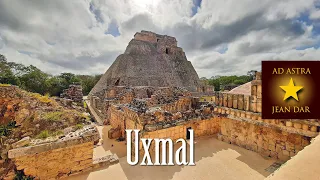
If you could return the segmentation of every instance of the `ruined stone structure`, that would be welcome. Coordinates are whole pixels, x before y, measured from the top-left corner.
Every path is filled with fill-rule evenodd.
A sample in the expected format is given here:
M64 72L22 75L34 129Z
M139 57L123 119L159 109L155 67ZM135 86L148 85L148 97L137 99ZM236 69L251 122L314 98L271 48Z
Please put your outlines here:
M114 62L91 91L90 94L94 94L110 86L143 86L166 87L184 87L191 91L197 91L197 88L201 86L198 76L190 61L188 61L182 48L177 47L177 42L175 38L170 36L157 34L147 31L142 31L135 34L133 38L129 43L124 53L118 56ZM202 90L206 88L199 88Z
M319 120L291 120L273 119L269 120L261 119L261 80L259 72L254 80L251 83L251 93L246 95L242 94L217 92L211 94L211 102L203 102L199 101L201 98L195 96L184 88L177 88L169 87L165 88L151 87L110 87L90 97L90 105L102 114L105 121L111 124L112 128L109 137L114 138L122 137L125 138L125 129L140 129L140 136L150 138L168 138L175 139L188 137L187 129L192 128L195 132L195 137L211 135L217 135L218 139L259 153L264 156L283 160L287 160L301 150L310 143L311 138L318 136Z
M9 158L13 160L16 166L17 170L23 170L26 175L34 177L37 179L56 179L73 175L83 172L91 170L94 168L98 168L107 166L118 162L118 159L116 155L110 155L97 159L93 159L93 152L94 144L101 138L95 126L88 125L79 130L68 132L63 136L57 139L53 139L43 140L37 139L23 143L17 143L23 145L9 151L8 154Z
M82 86L79 84L71 84L68 89L63 90L63 93L61 94L60 95L61 98L71 99L73 101L78 102L82 102L83 98Z

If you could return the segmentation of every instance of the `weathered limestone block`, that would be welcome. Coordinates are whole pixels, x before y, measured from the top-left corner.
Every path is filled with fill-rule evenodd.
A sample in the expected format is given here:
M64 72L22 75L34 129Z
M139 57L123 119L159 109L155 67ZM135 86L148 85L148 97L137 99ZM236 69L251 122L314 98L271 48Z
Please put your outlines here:
M240 94L238 96L238 105L237 105L239 110L243 110L244 108L244 95Z
M228 116L231 112L231 108L227 108L226 110L226 114L228 114Z
M259 115L257 120L261 121L262 119L261 115L260 117Z
M231 108L233 107L233 94L229 94L227 95L228 101L228 107Z
M226 109L224 108L221 109L221 114L225 114L226 113Z
M223 93L219 93L219 106L223 106Z
M256 112L257 112L261 113L262 111L262 101L261 103L262 98L258 98L257 96L256 108Z
M28 145L31 141L30 137L28 136L26 137L25 137L17 142L16 142L13 144L12 145L13 148L24 147L22 146Z
M257 120L258 119L258 115L254 114L252 114L251 119L253 120Z
M223 105L224 107L228 107L228 94L224 93L223 94Z
M220 105L220 102L219 104L220 100L220 93L215 93L215 103L216 105Z
M250 111L250 96L248 95L244 95L244 110L246 111Z
M255 96L250 96L250 111L255 112L257 112L257 97Z
M260 98L262 97L262 87L261 83L257 85L257 97Z
M231 109L230 111L230 115L233 116L235 116L235 112L236 113L234 109Z
M183 118L182 117L182 116L181 112L176 112L178 113L173 114L172 120L175 120ZM204 114L209 114L211 112L210 109L211 108L206 108L204 111ZM209 113L208 110L209 109Z
M238 110L236 112L236 117L241 117L241 112L242 111Z
M252 112L246 112L246 118L251 119L252 115Z
M241 115L240 116L241 118L245 118L246 116L246 112L245 111L241 111Z
M315 132L317 132L317 128L318 130L317 126L311 126L310 131Z
M115 130L115 128L111 128L108 132L108 138L111 139L116 139L120 137L121 137L121 135L120 128L116 128Z
M299 123L295 122L293 124L294 128L299 129L303 128L301 127L303 126Z
M292 127L293 125L294 124L290 121L286 121L286 126L288 127Z
M308 131L309 129L309 125L305 124L304 125L303 123L302 128L304 131Z
M233 108L236 109L238 108L238 94L234 94L232 98L233 99L233 103L231 104L233 104Z
M253 84L251 87L251 96L257 96L257 86Z

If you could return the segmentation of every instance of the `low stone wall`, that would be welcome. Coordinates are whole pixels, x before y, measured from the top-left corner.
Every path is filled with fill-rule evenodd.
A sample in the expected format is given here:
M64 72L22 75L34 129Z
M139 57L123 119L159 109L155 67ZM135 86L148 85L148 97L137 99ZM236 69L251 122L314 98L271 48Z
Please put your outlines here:
M186 139L187 132L187 128L190 128L194 130L194 136L197 137L214 135L220 132L220 122L221 118L219 117L212 117L212 118L201 120L197 119L186 122L184 124L172 127L148 132L144 131L141 135L140 138L161 138L165 139L169 138L174 141L181 138ZM153 141L150 147L150 150L153 151L155 146ZM140 149L142 149L142 143L140 143ZM142 154L145 152L141 151L139 152Z
M298 180L304 179L313 180L318 180L319 178L319 174L320 168L319 164L320 160L320 154L318 153L320 148L320 136L318 136L312 140L311 144L298 153L297 155L288 161L272 174L267 177L266 180L285 180L283 179Z
M77 131L73 133L71 132L70 136L66 136L65 139L60 139L56 141L47 143L34 145L13 149L8 152L8 157L13 161L16 166L17 170L24 170L25 174L35 177L37 179L55 179L64 177L76 174L100 167L104 165L118 162L118 158L115 156L106 157L95 160L93 158L93 152L94 144L100 137L98 132L95 128L88 133L78 134ZM109 162L103 161L103 159L108 161Z
M212 118L201 120L193 120L189 121L184 124L168 128L165 128L158 130L148 132L144 132L142 138L169 138L173 140L175 140L181 138L186 138L186 136L187 128L191 127L194 131L195 138L196 137L198 137L208 135L213 135L219 132L220 132L220 117L212 117Z
M223 118L221 121L221 132L218 136L219 139L228 143L237 145L242 147L259 153L264 156L276 158L282 160L287 160L296 154L306 146L310 144L311 138L297 134L291 133L281 130L274 129L272 128L241 121L236 120L228 118Z
M214 113L223 115L235 120L242 121L254 124L260 126L264 126L280 130L285 131L289 133L298 134L309 137L315 137L319 134L318 130L318 126L320 126L318 120L310 120L278 119L262 119L261 117L261 113L256 113L248 111L241 110L230 108L221 107L218 107L214 108Z
M42 179L46 179L63 177L72 174L85 171L92 168L93 162L92 158L93 156L93 141L85 143L73 146L46 151L36 154L27 155L23 156L14 156L14 161L18 170L24 170L25 175L30 175Z

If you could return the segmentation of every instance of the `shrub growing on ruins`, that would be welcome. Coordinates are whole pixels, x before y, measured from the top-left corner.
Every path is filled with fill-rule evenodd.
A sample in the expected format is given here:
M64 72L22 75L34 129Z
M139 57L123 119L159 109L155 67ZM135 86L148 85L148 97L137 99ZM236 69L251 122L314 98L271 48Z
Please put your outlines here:
M87 109L87 105L85 101L83 102L83 106L86 110Z
M76 130L81 129L83 128L83 124L77 124L75 127Z
M0 136L8 136L10 134L11 130L11 128L9 128L6 126L2 126L4 125L0 126Z
M48 130L43 130L45 131L41 131L40 134L37 135L37 138L41 139L45 139L49 137L50 135Z
M30 95L35 98L37 98L40 102L45 103L49 103L53 101L49 98L49 94L48 94L44 96L40 95L42 94L35 93L31 93Z
M41 131L40 134L37 135L36 138L41 139L45 139L49 137L53 137L65 134L62 132L64 131L59 130L52 132L51 132L47 130L43 130L45 131Z
M63 118L62 119L63 113L64 112L59 111L55 111L53 112L48 112L44 113L43 117L42 115L43 119L44 119L48 121L53 121L53 122L57 121L61 121Z
M15 174L14 180L31 180L36 179L34 177L30 176L26 176L23 171L24 170L17 170L16 169Z
M0 87L10 87L12 85L8 84L1 84L0 82Z
M50 136L58 136L64 134L63 131L59 130L52 133L49 133Z
M0 136L8 136L11 132L12 130L15 126L16 122L15 121L11 121L6 125L1 125L0 128Z

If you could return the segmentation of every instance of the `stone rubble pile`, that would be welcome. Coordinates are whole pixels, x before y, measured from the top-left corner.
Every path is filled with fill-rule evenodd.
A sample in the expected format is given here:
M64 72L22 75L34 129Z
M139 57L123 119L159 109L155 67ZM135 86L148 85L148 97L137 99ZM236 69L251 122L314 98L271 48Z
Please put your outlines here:
M82 86L78 84L71 84L68 89L63 90L63 93L59 96L62 98L70 99L76 102L82 102L83 99Z

